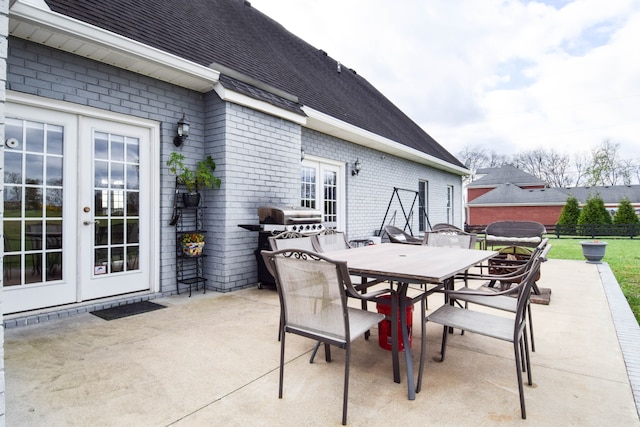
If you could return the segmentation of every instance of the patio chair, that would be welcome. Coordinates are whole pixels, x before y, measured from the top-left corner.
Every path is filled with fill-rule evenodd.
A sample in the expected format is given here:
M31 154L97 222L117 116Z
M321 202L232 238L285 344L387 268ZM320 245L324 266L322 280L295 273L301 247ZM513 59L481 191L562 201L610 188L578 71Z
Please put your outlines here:
M548 239L544 239L535 249L527 262L514 269L509 273L502 275L480 274L469 274L458 276L465 280L465 287L457 290L459 292L454 299L457 302L464 302L467 309L469 303L475 304L495 309L512 313L516 313L517 309L517 300L509 295L492 295L496 293L489 290L487 286L483 285L476 289L469 288L468 284L469 280L492 281L505 281L512 284L521 282L527 275L535 260L540 258L540 262L546 262L547 253L552 248L548 243ZM531 350L535 353L535 344L530 300L525 307L528 320L528 329L531 345ZM533 278L532 291L536 280L539 275L539 271ZM484 291L485 295L476 293Z
M273 236L269 236L268 239L270 246L273 250L289 249L293 248L314 251L312 240L310 236L298 232L290 231L285 231Z
M423 240L424 245L436 247L454 247L466 249L475 249L477 237L477 235L472 233L467 233L461 230L443 229L439 231L425 232Z
M330 344L346 350L343 398L342 424L346 425L347 415L349 372L351 357L351 343L386 317L382 314L347 307L347 295L351 297L371 300L388 291L378 291L363 295L357 293L350 281L346 262L335 261L313 252L294 249L286 249L272 252L263 251L262 255L269 270L277 279L279 296L284 316L282 324L282 332L279 373L279 399L283 394L283 377L285 354L286 333L292 333L324 343L326 361L331 362Z
M422 244L422 238L415 237L394 226L388 225L383 228L392 243L413 244L419 245Z
M311 236L312 243L313 247L316 252L328 252L332 251L352 248L347 240L344 232L333 229L326 229Z
M311 237L308 235L293 231L285 231L276 235L267 237L271 248L274 251L285 249L302 249L311 251L315 251ZM282 329L283 315L281 311L280 320L280 326L278 330L278 341L280 341L282 337ZM276 276L272 274L274 278L277 288L277 280ZM315 351L312 356L312 360L315 355Z
M416 392L420 391L421 387L426 347L426 322L433 322L443 325L441 353L441 362L444 361L449 332L449 328L457 328L481 335L512 343L513 347L520 401L521 417L526 418L522 372L527 371L528 385L532 385L532 378L530 362L529 348L526 331L526 320L525 311L529 301L532 286L537 272L540 266L540 259L536 258L524 280L519 283L517 287L491 295L495 297L517 292L517 306L515 318L509 318L471 310L452 305L446 304L422 319L422 344L419 371ZM454 300L461 292L454 290L443 290Z
M464 231L462 229L451 224L445 223L437 223L439 224L435 224L432 228L432 231Z

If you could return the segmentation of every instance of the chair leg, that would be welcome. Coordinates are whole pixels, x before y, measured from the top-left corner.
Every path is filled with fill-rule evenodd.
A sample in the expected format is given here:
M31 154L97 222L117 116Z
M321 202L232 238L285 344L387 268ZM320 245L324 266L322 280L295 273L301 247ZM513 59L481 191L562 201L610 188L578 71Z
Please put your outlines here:
M518 382L519 396L520 401L521 415L522 419L526 419L526 415L524 398L524 394L521 369L522 368L520 349L520 342L514 342L514 352L516 367L516 373Z
M416 388L416 393L419 393L421 389L422 378L424 369L425 354L426 348L426 315L425 313L426 309L426 305L424 300L426 300L426 295L421 302L421 348L419 365L418 378Z
M281 350L280 359L279 380L279 398L282 398L283 394L283 372L284 368L285 346L285 335L286 335L283 331L281 338Z
M312 364L321 344L321 342L319 341L317 341L312 352L309 363Z
M350 344L348 343L346 348L345 371L344 387L343 398L343 406L342 425L346 425L347 421L348 392L349 382L350 353Z
M446 349L447 341L449 333L449 327L445 325L443 327L442 345L441 348L441 360L439 361L443 362L445 358Z
M527 308L528 324L529 334L531 342L531 351L535 353L535 347L533 329L532 319L531 308L530 304L527 304Z

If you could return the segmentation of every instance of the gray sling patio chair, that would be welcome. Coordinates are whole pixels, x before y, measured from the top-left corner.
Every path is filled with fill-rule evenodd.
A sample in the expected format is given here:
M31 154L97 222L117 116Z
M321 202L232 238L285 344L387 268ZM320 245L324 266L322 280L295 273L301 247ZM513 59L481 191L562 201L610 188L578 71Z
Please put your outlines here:
M390 242L395 243L410 244L414 244L418 245L422 244L422 239L414 236L394 226L388 225L384 227L384 229L389 238Z
M351 343L386 317L382 314L362 310L347 306L347 296L375 301L376 297L389 291L377 291L362 295L355 290L350 281L346 262L332 260L314 252L294 249L287 249L273 252L262 251L267 267L277 280L277 287L283 314L279 375L279 399L283 394L283 379L285 352L286 333L292 333L324 343L326 361L331 362L330 344L346 350L343 396L342 425L346 424L347 414L349 375L351 356Z
M469 280L492 281L505 281L511 283L518 283L526 277L533 263L536 259L540 259L541 263L546 261L547 255L552 246L548 244L548 239L545 238L534 250L527 262L515 268L511 266L512 272L502 275L478 274L469 274L458 276L465 280L465 287L459 289L454 299L457 302L464 302L467 309L469 303L475 304L495 309L512 313L516 313L517 309L517 300L510 295L492 295L496 293L486 286L481 286L475 289L469 287ZM534 338L531 305L529 300L525 308L528 320L527 327L531 344L531 350L535 353L535 342ZM537 273L533 280L532 290L538 275ZM478 292L484 292L484 294L478 294Z
M527 371L528 386L532 384L529 348L526 331L526 308L529 303L531 288L540 265L540 258L536 258L524 279L514 288L496 293L490 297L495 297L512 293L517 293L517 308L514 318L499 316L446 304L422 319L422 342L419 371L416 392L420 391L424 366L426 347L426 322L433 322L443 325L441 353L441 362L444 361L449 333L449 328L458 328L473 333L504 341L511 342L513 346L520 401L521 417L526 418L522 372ZM444 290L453 300L462 292L454 290Z
M298 232L290 231L285 231L276 235L267 237L272 250L290 249L293 248L314 251L312 240L310 235L306 235Z
M347 240L344 232L333 229L326 229L311 236L313 247L316 252L328 252L336 250L347 249L352 248Z
M456 247L466 249L475 249L477 237L477 235L472 233L467 233L461 230L446 229L442 229L438 231L425 232L423 240L424 245L436 247Z

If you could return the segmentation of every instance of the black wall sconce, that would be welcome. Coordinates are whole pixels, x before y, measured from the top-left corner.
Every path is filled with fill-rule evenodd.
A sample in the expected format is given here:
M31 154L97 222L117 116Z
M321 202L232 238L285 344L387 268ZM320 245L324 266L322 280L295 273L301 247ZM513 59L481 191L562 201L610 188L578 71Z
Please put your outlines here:
M358 158L354 164L354 167L352 171L352 176L356 176L360 174L359 173L361 169L361 164L359 160Z
M301 161L305 159L305 154L304 150L301 150Z
M178 121L177 134L174 138L173 142L176 147L180 147L189 134L189 124L185 121L185 117L184 112L182 118Z

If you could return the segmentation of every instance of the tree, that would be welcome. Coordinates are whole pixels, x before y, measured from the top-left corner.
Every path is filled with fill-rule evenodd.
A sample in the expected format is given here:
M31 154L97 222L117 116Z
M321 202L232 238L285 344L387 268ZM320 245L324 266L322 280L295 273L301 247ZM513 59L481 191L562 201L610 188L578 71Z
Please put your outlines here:
M605 185L617 185L621 179L622 175L620 167L621 163L619 160L619 150L620 144L615 144L608 140L606 140L592 151L592 158L591 163L587 169L587 183L592 186Z
M585 205L581 211L578 220L578 224L582 225L585 224L612 224L611 216L608 211L607 211L602 198L598 192L594 195L589 194Z
M630 199L625 197L621 200L615 215L614 213L613 224L636 224L640 221L631 203Z
M565 205L563 207L559 218L557 224L564 225L573 225L577 224L580 215L580 211L578 199L574 196L569 196L566 201Z

